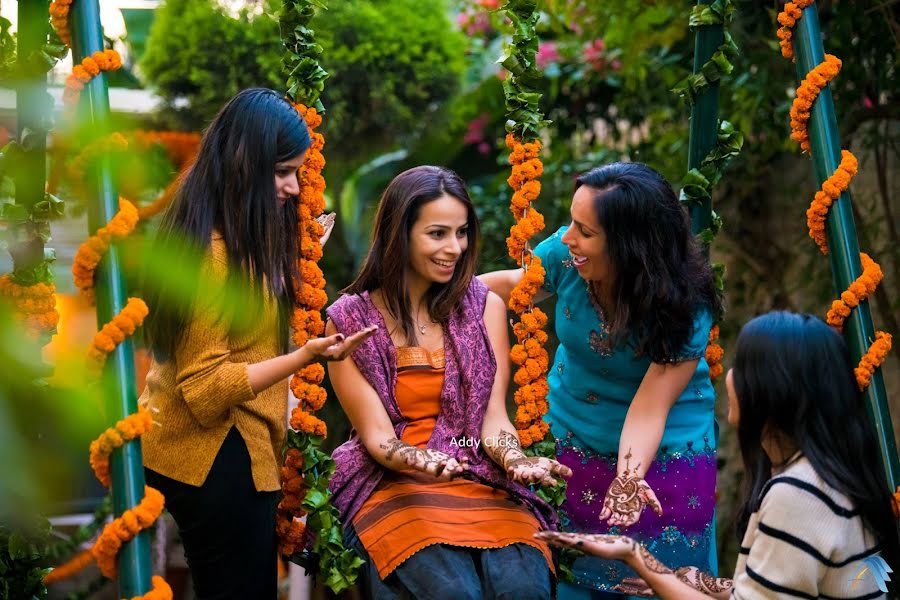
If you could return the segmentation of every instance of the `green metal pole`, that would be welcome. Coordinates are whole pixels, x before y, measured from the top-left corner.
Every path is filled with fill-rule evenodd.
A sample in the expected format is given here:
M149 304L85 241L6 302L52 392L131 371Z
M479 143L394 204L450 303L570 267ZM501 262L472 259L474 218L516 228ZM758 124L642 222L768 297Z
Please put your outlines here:
M22 156L20 166L14 174L15 182L16 204L29 208L44 199L46 167L46 139L52 108L52 99L47 93L47 82L46 73L42 71L40 77L27 75L18 80L16 87L16 99L18 139L25 151ZM18 64L20 75L28 70L27 59L40 50L47 38L47 8L43 2L19 1L18 6ZM43 259L42 250L36 261ZM34 265L15 265L19 267Z
M850 194L848 190L832 205L826 223L830 262L835 292L838 297L862 272L856 231L852 210ZM826 86L813 104L809 124L811 151L816 179L821 185L840 165L841 149L835 111L830 87ZM866 400L881 448L883 465L892 491L900 484L900 466L882 373L877 369L866 392ZM816 3L804 10L794 29L794 45L798 77L802 80L808 72L824 60L824 51ZM844 326L844 336L848 343L853 361L859 361L875 337L869 302L861 302L851 313Z
M137 397L133 350L131 339L127 338L109 357L104 385L107 392L107 407L113 421L137 411ZM143 497L145 483L140 442L132 441L115 451L111 458L113 509L116 516L137 505ZM140 595L151 589L151 581L149 532L145 531L123 546L118 559L119 595L125 597ZM117 247L113 244L99 266L96 277L97 316L100 323L106 323L126 305L126 290ZM103 43L98 0L79 0L74 2L70 20L72 25L73 57L76 63L86 56L103 49ZM89 228L93 231L106 224L118 210L118 197L108 161L104 161L98 172L96 184L97 201L89 203L88 218ZM108 133L110 112L106 76L102 73L87 83L82 94L82 114L91 122L94 132L100 135Z
M719 82L712 82L702 93L697 96L691 110L688 165L688 169L699 168L702 161L716 144L718 131L718 102ZM699 73L706 62L709 61L724 40L723 24L697 26L695 37L695 50L693 68L694 74ZM695 234L710 227L712 207L711 198L706 198L700 204L690 206L692 229ZM698 0L697 4L709 4L710 0Z

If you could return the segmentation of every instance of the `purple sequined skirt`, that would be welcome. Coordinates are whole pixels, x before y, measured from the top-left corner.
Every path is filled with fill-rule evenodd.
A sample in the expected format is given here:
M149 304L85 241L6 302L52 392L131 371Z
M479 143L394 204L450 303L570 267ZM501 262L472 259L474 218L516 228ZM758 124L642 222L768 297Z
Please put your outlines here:
M664 447L644 477L655 493L663 509L663 515L657 516L649 507L644 510L638 523L627 528L609 527L598 519L607 489L616 475L616 456L587 453L572 444L560 444L557 460L573 469L573 476L568 480L566 500L560 508L561 527L564 531L627 535L641 542L660 560L670 567L695 566L706 572L715 572L715 566L710 564L714 546L714 518L716 475L716 451L708 447L697 453L689 444L684 452L667 452ZM573 568L576 584L598 590L610 590L625 577L635 577L634 573L622 563L587 556L577 559Z

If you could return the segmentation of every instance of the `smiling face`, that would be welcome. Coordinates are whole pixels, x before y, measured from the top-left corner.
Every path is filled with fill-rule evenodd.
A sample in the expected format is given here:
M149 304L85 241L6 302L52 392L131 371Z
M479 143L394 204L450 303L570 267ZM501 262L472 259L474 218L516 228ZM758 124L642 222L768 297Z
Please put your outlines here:
M304 160L305 152L286 161L280 162L275 165L275 189L277 202L279 207L283 206L287 200L298 196L300 191L298 175L298 171Z
M562 241L568 246L575 267L583 279L603 282L607 285L611 284L612 268L607 246L605 229L598 222L593 200L599 192L594 188L582 184L575 192L570 210L572 221L571 225L562 237Z
M425 289L433 283L446 283L451 280L459 260L468 247L468 213L466 205L455 197L445 194L434 200L423 204L410 232L409 249L408 282L410 286L420 286Z

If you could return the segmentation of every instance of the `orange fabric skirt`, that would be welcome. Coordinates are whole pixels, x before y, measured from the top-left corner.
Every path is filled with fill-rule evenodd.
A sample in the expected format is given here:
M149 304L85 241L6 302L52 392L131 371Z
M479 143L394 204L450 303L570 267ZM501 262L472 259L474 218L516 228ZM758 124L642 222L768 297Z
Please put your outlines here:
M439 544L476 548L499 548L517 543L527 544L543 552L551 571L553 567L549 546L532 538L541 528L535 516L525 507L512 501L506 492L464 479L443 482L423 473L410 470L401 472L388 472L376 489L353 518L353 526L383 580L408 558L428 545ZM430 353L422 348L398 348L398 376L395 394L401 413L410 420L401 438L405 443L425 448L440 410L440 395L443 384L443 352Z

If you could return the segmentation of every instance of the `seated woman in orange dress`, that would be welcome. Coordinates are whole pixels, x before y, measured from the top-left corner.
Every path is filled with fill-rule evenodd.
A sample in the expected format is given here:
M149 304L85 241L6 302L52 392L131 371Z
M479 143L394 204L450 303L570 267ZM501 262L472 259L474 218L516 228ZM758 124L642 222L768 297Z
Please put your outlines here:
M525 457L505 408L509 348L505 304L474 277L479 228L465 186L454 172L424 165L399 174L386 189L377 212L371 250L357 278L328 310L327 335L358 330L358 324L379 325L379 330L344 361L329 363L329 374L336 393L354 428L351 439L333 452L337 470L331 482L334 504L340 511L347 541L367 559L361 583L368 598L550 598L553 565L549 547L532 536L540 529L556 529L555 511L526 487L529 483L551 485L571 471L552 459Z

